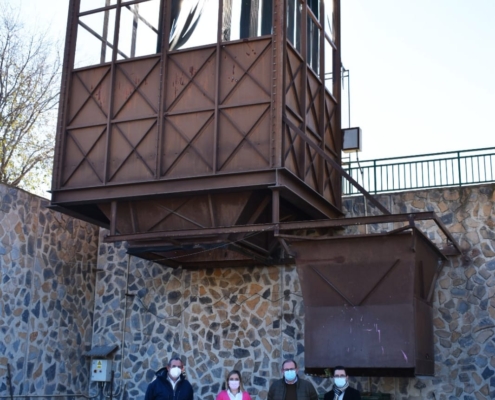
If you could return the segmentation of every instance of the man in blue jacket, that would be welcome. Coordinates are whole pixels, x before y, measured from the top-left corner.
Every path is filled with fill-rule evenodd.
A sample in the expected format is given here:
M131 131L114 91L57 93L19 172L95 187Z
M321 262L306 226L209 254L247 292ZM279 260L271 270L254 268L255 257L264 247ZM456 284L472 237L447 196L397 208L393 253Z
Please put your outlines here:
M146 391L145 400L193 400L193 390L191 384L186 379L183 373L184 371L184 365L179 357L174 357L169 362L166 368L163 368L156 372L156 379L150 383Z

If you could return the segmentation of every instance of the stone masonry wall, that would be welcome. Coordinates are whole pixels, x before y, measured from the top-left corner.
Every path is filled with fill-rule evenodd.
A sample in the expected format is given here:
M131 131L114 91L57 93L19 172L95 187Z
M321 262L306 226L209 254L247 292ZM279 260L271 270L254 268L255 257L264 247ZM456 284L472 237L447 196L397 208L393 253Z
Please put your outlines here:
M0 184L0 396L7 397L10 393L7 380L7 364L11 369L13 395L87 393L89 371L82 353L91 345L94 286L98 229L94 226L52 211L46 208L49 202L20 190Z
M271 267L224 269L213 269L194 271L167 268L157 264L126 255L124 243L109 245L100 240L99 258L100 270L97 281L94 333L94 344L119 344L121 350L115 357L115 394L123 393L121 398L130 399L143 398L148 384L153 379L155 371L164 366L169 357L180 355L186 363L188 377L193 385L197 398L213 400L220 390L226 371L236 368L242 371L245 384L253 398L265 399L270 379L279 376L280 359L294 357L303 363L303 305L295 267ZM101 238L109 232L102 230Z
M63 282L66 296L60 311L53 307L28 328L22 319L26 309L32 314L36 307L35 295L28 298L20 294L24 287L33 287L34 274L5 258L13 250L3 251L1 320L3 329L10 332L10 342L4 345L7 356L0 363L0 374L5 375L5 362L15 366L17 394L38 390L38 394L46 393L46 383L58 382L53 392L96 390L87 380L88 366L82 358L77 365L81 375L75 383L74 373L64 371L50 381L45 371L67 364L92 345L117 344L119 348L113 357L115 376L115 399L142 399L153 374L173 355L183 355L188 376L195 390L196 399L213 400L219 390L226 371L236 367L241 370L248 390L255 399L265 399L270 382L280 376L280 363L285 358L294 357L304 369L304 310L297 272L294 266L197 270L171 269L127 255L125 243L107 244L102 241L106 230L100 230L99 247L95 249L96 237L89 233L89 225L73 221L79 233L84 226L86 249L80 248L75 257L87 257L79 268L62 268L70 259L61 258L67 247L57 249L59 270L47 261L40 263L37 271L41 284L59 286L37 295L48 300ZM379 200L393 212L435 211L461 244L464 255L450 258L437 282L434 307L436 377L352 379L352 384L362 390L372 390L391 394L393 399L452 399L477 400L495 398L495 184L475 187L398 193L379 196ZM54 213L65 223L55 223L53 236L46 227L46 244L36 247L46 252L57 243L65 243L70 236L59 227L70 225L70 219ZM373 207L366 207L362 196L343 200L349 216L378 213ZM423 223L423 228L433 241L444 241L433 223ZM321 394L332 386L328 379L308 377ZM28 348L28 338L32 335L49 337L51 348L38 340ZM6 272L15 266L15 275L19 283L14 285L5 280ZM399 227L391 226L369 226L369 232ZM70 327L53 325L49 322L72 320ZM39 368L41 362L43 373L35 378L27 372ZM4 380L0 381L0 396L6 395ZM29 250L18 245L20 255ZM28 195L22 199L28 204L32 201ZM364 227L351 229L364 232ZM93 269L96 256L98 268ZM71 311L63 318L65 310ZM71 332L73 339L64 332Z

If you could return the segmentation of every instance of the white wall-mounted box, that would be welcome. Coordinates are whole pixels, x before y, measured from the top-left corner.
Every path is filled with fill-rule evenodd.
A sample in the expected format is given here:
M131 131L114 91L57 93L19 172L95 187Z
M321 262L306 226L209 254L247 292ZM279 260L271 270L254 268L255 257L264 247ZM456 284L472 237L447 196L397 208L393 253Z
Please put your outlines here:
M111 382L112 361L104 359L92 359L91 364L91 381L100 382Z

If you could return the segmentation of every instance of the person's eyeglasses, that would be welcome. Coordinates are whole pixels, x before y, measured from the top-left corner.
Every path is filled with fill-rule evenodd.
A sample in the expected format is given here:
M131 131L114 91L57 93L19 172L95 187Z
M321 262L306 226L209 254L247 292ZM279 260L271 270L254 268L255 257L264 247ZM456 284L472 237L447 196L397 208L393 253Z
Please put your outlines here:
M294 371L297 369L295 368L286 368L288 369L283 369L283 371Z
M344 378L347 376L345 375L334 375L334 378Z

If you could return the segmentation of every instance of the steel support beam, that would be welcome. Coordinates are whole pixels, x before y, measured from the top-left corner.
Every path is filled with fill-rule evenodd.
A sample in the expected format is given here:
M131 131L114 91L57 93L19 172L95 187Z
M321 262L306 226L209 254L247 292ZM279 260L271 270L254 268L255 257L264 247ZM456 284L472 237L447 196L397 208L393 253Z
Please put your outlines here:
M459 245L438 218L434 212L423 212L412 214L399 214L361 217L337 219L273 223L247 225L228 227L166 231L127 235L110 235L105 238L105 242L130 241L136 241L171 238L184 238L193 237L200 238L204 236L218 235L240 233L247 233L266 232L278 230L283 231L326 228L385 223L401 222L418 221L433 220L442 231L455 248L457 250L457 254L461 254L461 249Z

